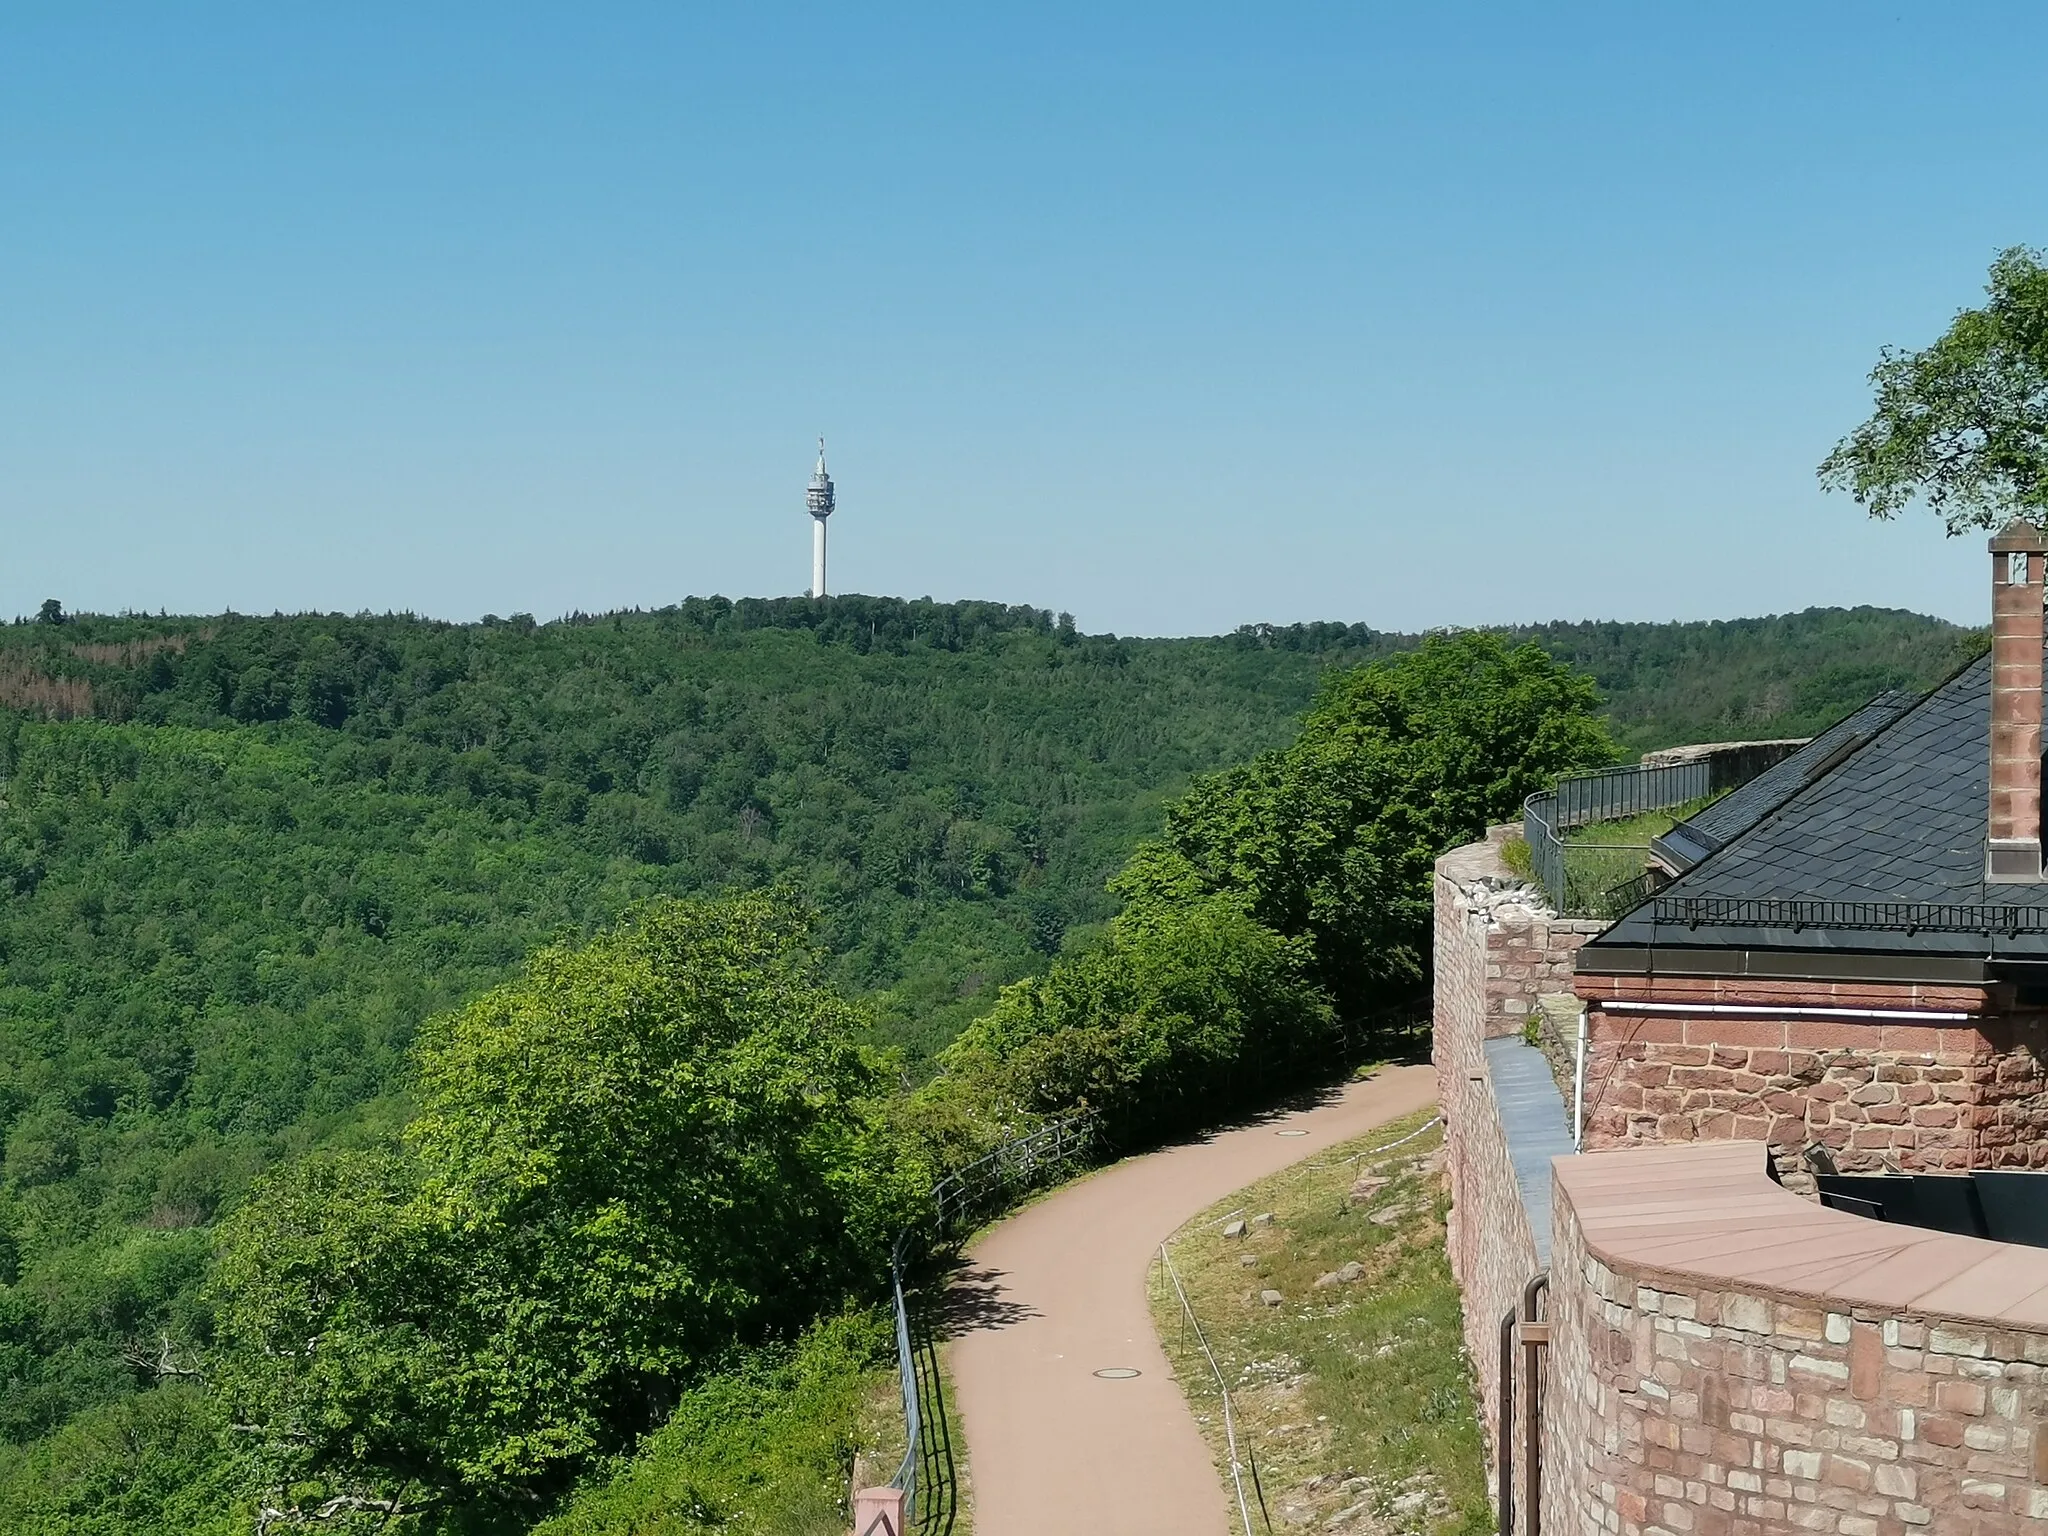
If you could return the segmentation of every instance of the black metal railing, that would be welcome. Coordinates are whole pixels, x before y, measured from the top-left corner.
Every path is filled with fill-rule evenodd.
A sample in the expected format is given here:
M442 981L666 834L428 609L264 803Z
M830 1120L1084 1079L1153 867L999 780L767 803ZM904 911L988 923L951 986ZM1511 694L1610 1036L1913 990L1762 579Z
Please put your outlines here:
M1005 1141L979 1159L938 1181L932 1192L939 1240L954 1236L968 1220L994 1212L1044 1179L1051 1172L1065 1171L1091 1152L1097 1139L1097 1121L1092 1112L1081 1111L1053 1120L1025 1135Z
M899 1371L899 1385L906 1432L906 1453L889 1486L905 1492L907 1519L914 1519L920 1489L930 1481L922 1475L926 1441L923 1403L926 1389L920 1378L918 1354L913 1350L909 1312L905 1300L901 1271L901 1242L892 1274Z
M1651 901L1649 919L1658 925L1769 928L1796 932L1811 928L1842 931L1939 932L1991 936L2048 933L2048 907L1690 897L1657 897Z
M1690 804L1728 786L1710 759L1666 765L1623 767L1561 778L1553 789L1530 796L1524 803L1523 829L1534 876L1560 915L1613 919L1640 903L1648 888L1643 876L1653 852L1647 840L1640 844L1573 842L1565 834L1581 827Z
M1669 765L1620 767L1562 778L1550 793L1556 804L1555 825L1560 832L1596 822L1619 820L1704 798L1717 788L1712 760L1702 759Z

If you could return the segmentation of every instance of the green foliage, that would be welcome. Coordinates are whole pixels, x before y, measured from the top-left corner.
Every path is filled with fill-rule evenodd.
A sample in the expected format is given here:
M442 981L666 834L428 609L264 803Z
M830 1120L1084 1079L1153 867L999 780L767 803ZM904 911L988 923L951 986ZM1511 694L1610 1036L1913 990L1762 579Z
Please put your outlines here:
M2017 515L2039 523L2048 520L2048 269L2040 252L2017 246L2000 253L1990 268L1985 305L1959 312L1944 335L1918 352L1886 348L1869 378L1877 394L1873 415L1830 453L1818 470L1825 486L1849 491L1874 517L1891 518L1922 496L1952 534L2000 525Z
M1322 1030L1296 945L1246 925L1240 891L1168 883L1176 913L1119 922L1105 884L1190 779L1283 743L1327 674L1417 645L1358 625L1253 626L1219 639L1148 641L1087 635L1037 609L836 597L765 602L693 599L661 612L448 625L408 617L124 618L62 613L0 629L0 1512L0 1528L128 1518L86 1448L119 1443L136 1466L189 1465L194 1489L223 1478L158 1365L206 1358L215 1320L198 1293L214 1226L271 1167L287 1164L248 1219L275 1222L277 1320L320 1299L290 1290L289 1260L428 1314L417 1288L476 1279L438 1260L457 1214L432 1205L420 1155L397 1140L416 1107L406 1066L422 1021L475 1000L539 947L597 933L649 899L794 883L819 910L825 974L919 1078L967 1020L1065 953L1094 970L1055 981L1022 1089L1139 1101L1140 1085L1167 1084L1190 1118L1220 1104L1229 1037L1284 1054ZM1631 745L1801 731L1886 684L1931 681L1967 632L1909 615L1858 609L1710 625L1550 625L1515 633L1598 677L1618 732ZM453 1309L420 1352L367 1314L347 1320L359 1347L306 1402L364 1406L357 1428L320 1427L366 1466L418 1455L423 1490L480 1464L549 1466L533 1487L584 1461L555 1448L624 1432L550 1396L522 1420L428 1434L447 1403L449 1362L516 1336L505 1316ZM940 1165L972 1155L1009 1113L951 1090L895 1101L886 1112L901 1142ZM1324 817L1351 804L1343 751L1289 765L1286 806ZM1308 883L1371 892L1395 875L1341 859ZM592 1222L552 1181L563 1241ZM1094 956L1098 939L1138 967L1138 992ZM651 1423L677 1384L664 1381L623 1415ZM555 1122L496 1122L511 1145ZM479 1196L480 1232L511 1217Z
M218 1440L228 1427L216 1401L194 1384L173 1381L156 1389L89 1409L31 1448L0 1451L0 1528L15 1536L243 1536L249 1521L238 1509Z
M637 1456L609 1479L593 1484L561 1515L538 1526L535 1536L633 1536L637 1533L715 1531L783 1536L842 1536L847 1518L844 1501L854 1447L851 1430L859 1424L880 1380L892 1407L896 1380L892 1324L882 1311L854 1311L822 1321L794 1347L767 1347L692 1386L665 1425L648 1439Z
M876 1061L854 1041L857 1017L820 979L800 908L769 894L659 904L587 946L542 950L520 980L495 989L425 1032L416 1051L419 1110L399 1152L318 1156L287 1167L223 1224L213 1290L220 1340L214 1381L235 1417L267 1431L253 1442L260 1486L378 1487L413 1504L435 1500L469 1511L527 1508L660 1423L689 1379L735 1342L786 1335L886 1273L888 1245L924 1186L900 1163L874 1100L887 1088Z
M102 1296L107 1253L136 1231L158 1244L195 1241L265 1167L323 1145L380 1145L405 1117L404 1064L419 1023L496 985L550 938L593 933L647 898L798 881L818 907L832 981L864 999L876 1039L904 1043L914 1071L1006 982L1028 974L1114 908L1102 885L1148 822L1162 790L1277 739L1309 696L1319 659L1216 641L1153 645L1070 635L968 606L834 601L829 605L731 605L538 627L520 621L461 627L406 619L110 620L0 629L0 691L25 672L91 691L108 719L39 720L0 710L0 1363L0 1441L25 1441L152 1380L122 1359L127 1346L169 1330L182 1349L205 1341L190 1282ZM284 720L237 719L235 699L271 688L251 672L289 680Z
M1100 944L1055 964L1046 975L1007 987L991 1011L973 1023L946 1055L950 1074L933 1087L937 1096L964 1092L993 1106L1013 1104L1038 1113L1089 1105L1097 1111L1113 1144L1127 1145L1199 1126L1245 1104L1310 1060L1326 1059L1335 1040L1334 1016L1312 973L1312 955L1305 941L1280 937L1248 916L1234 896L1210 896L1134 909L1113 920Z
M1689 742L1810 737L1888 688L1925 689L1962 664L1984 633L1891 609L1818 609L1775 617L1666 624L1580 623L1514 627L1502 636L1513 643L1534 643L1552 658L1593 676L1605 704L1603 714L1618 740L1633 753Z
M1167 810L1164 836L1143 846L1112 885L1135 907L1170 905L1204 893L1230 893L1259 921L1279 934L1309 940L1319 978L1342 1018L1362 1021L1425 974L1430 868L1437 854L1518 813L1523 799L1565 772L1611 763L1617 751L1595 715L1593 684L1528 644L1512 650L1491 634L1429 637L1418 650L1332 677L1294 744L1202 782Z

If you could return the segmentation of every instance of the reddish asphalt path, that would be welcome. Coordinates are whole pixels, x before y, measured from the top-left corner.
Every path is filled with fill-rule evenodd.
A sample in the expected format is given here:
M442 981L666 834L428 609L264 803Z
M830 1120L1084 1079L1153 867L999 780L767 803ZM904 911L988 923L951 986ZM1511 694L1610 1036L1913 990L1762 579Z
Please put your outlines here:
M1159 1244L1203 1208L1258 1178L1432 1103L1435 1077L1429 1067L1389 1068L1317 1105L1125 1162L1018 1214L973 1245L953 1298L960 1329L948 1355L969 1454L975 1536L1229 1536L1237 1522L1212 1456L1169 1369L1150 1322L1145 1277ZM1105 1381L1092 1373L1111 1367L1136 1367L1136 1379Z

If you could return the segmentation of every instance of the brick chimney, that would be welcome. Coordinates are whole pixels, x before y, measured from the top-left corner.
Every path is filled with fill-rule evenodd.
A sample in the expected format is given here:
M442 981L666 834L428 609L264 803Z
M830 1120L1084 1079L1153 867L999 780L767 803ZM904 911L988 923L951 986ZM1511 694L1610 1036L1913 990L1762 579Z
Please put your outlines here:
M1993 556L1993 596L1989 811L1985 880L1991 883L2039 882L2043 879L2041 802L2043 701L2044 562L2048 541L2038 528L2016 518L1988 542Z

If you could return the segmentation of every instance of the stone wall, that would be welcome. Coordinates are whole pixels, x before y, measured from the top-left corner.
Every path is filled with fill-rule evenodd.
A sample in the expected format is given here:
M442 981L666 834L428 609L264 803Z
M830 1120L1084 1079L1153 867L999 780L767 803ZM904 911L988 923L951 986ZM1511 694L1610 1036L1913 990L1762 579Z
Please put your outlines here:
M1582 944L1609 925L1602 921L1562 918L1549 908L1540 891L1512 872L1501 860L1501 843L1521 830L1513 825L1491 828L1487 841L1453 850L1436 861L1434 909L1437 1011L1452 1008L1461 1018L1477 1020L1484 1039L1520 1032L1541 994L1573 992L1574 957Z
M1750 1139L1770 1142L1782 1177L1795 1188L1811 1187L1799 1151L1810 1143L1825 1146L1844 1172L1894 1166L1920 1170L2048 1166L2048 1020L2038 1013L1998 1013L2004 999L1984 987L1931 987L1585 976L1576 985L1588 1004L1586 1150L1703 1140ZM1621 997L1680 1010L1687 1001L1765 1010L1771 1007L1966 1014L1967 1020L1938 1022L1830 1017L1627 1012L1606 1006Z
M1498 1323L1537 1266L1538 1258L1486 1067L1485 1040L1519 1033L1539 993L1571 991L1572 954L1602 924L1560 920L1499 860L1500 839L1514 829L1501 827L1488 842L1456 850L1438 861L1435 886L1435 986L1432 1055L1445 1127L1445 1164L1451 1195L1446 1247L1463 1294L1466 1343L1480 1382L1484 1421L1490 1428L1498 1419Z
M1644 767L1657 767L1704 760L1711 764L1712 782L1717 790L1745 783L1785 759L1807 744L1807 738L1766 741L1700 744L1652 751L1643 755L1641 762Z
M1571 990L1588 1004L1587 1150L1600 1156L1559 1159L1549 1248L1551 1343L1544 1353L1542 1516L1551 1536L1768 1536L1806 1530L1857 1536L2048 1536L2048 1252L1881 1224L1815 1207L1801 1149L1818 1143L1846 1170L2048 1166L2048 1013L2017 1010L2007 989L1573 974L1578 947L1602 924L1561 921L1499 861L1499 828L1487 842L1447 854L1436 867L1434 1048L1452 1199L1448 1239L1490 1440L1499 1421L1498 1326L1540 1260L1488 1071L1487 1041L1518 1034L1540 995ZM1659 1188L1661 1160L1704 1160L1694 1183ZM1927 1284L1967 1272L1969 1279L1926 1303ZM1580 1213L1603 1198L1607 1236ZM1634 1222L1641 1244L1612 1240ZM1763 1176L1771 1156L1786 1188Z
M1895 1227L1816 1208L1768 1183L1760 1143L1558 1161L1542 1477L1543 1523L1550 1536L1763 1536L1816 1531L1851 1536L2019 1536L2048 1530L2048 1251Z

